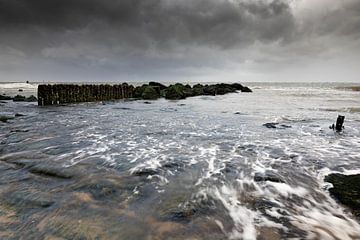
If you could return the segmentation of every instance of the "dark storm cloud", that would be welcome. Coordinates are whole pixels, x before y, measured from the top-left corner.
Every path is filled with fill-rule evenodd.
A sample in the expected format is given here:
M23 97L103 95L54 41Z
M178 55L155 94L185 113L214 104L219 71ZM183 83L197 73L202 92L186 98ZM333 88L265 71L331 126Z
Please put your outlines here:
M173 75L183 76L210 75L214 72L227 72L242 70L246 76L260 73L263 77L270 72L279 69L303 68L305 62L316 62L318 58L344 56L348 59L356 59L360 48L360 0L352 0L335 1L327 0L141 0L0 0L0 81L6 76L50 76L54 73L60 78L65 75L80 79L84 76L95 76L98 80L102 75L104 79L115 78L121 74L139 79Z
M124 41L131 44L137 44L139 40L133 38L143 38L142 44L146 47L150 44L165 45L170 41L186 44L212 45L225 48L252 42L256 40L263 41L281 40L289 36L294 26L294 21L289 7L285 2L278 0L267 3L263 1L254 1L248 2L220 0L171 1L153 0L126 0L118 1L82 0L0 0L0 22L2 31L18 29L25 31L32 28L36 31L47 32L60 32L72 30L90 29L89 37L94 37L98 34L107 34L111 37L117 38L120 42Z

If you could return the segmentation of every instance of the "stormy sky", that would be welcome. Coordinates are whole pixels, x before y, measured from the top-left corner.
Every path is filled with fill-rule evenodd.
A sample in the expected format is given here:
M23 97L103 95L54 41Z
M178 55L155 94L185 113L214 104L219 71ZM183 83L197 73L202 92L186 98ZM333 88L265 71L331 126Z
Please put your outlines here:
M191 82L210 81L231 82L264 81L327 81L360 82L360 0L111 0L0 0L0 81L110 81L176 81Z

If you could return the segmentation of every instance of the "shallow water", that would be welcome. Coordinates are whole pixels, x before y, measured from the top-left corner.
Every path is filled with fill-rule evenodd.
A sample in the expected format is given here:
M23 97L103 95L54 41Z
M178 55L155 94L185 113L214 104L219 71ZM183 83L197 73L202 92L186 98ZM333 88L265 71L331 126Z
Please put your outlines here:
M237 93L220 96L206 96L177 101L158 100L145 105L143 101L127 101L92 103L45 107L39 107L32 103L0 102L0 115L12 115L19 113L24 114L0 125L0 239L23 239L24 235L31 239L284 239L360 239L360 225L350 212L330 197L323 179L326 174L335 171L349 173L360 172L360 112L348 110L360 107L360 92L346 90L337 84L254 84L247 84L253 89L253 93ZM337 114L345 114L345 130L341 133L335 133L328 127L336 120ZM277 123L274 128L265 128L264 123Z

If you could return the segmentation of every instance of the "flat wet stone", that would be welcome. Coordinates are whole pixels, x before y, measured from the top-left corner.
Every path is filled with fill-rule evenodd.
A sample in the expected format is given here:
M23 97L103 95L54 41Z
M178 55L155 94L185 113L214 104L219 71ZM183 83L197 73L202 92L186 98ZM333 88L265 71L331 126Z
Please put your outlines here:
M51 194L46 194L39 191L33 189L29 190L22 189L20 190L12 190L2 194L1 199L2 197L3 201L10 205L15 207L28 209L37 208L45 208L49 207L55 203L54 198L49 195Z
M36 164L38 165L32 166L29 168L29 172L40 175L50 177L54 177L58 178L69 179L73 177L75 173L65 168L59 166L55 166L40 164Z
M272 171L265 171L265 173L255 173L254 180L254 181L259 182L264 181L268 181L282 183L285 181L281 178L281 176L276 173Z
M333 184L333 188L329 189L330 194L334 197L341 203L345 205L351 209L353 213L356 217L360 217L360 174L354 175L346 175L335 173L337 174L331 174L325 177L325 181Z
M276 123L266 123L262 125L270 129L280 129L293 128L289 125Z

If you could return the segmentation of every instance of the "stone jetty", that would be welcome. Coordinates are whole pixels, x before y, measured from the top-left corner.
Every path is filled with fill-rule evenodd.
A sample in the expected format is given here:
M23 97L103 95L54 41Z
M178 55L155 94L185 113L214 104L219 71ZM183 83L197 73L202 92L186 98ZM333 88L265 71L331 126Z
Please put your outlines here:
M92 102L97 101L107 101L132 98L135 99L154 100L163 97L167 99L174 100L184 99L190 97L204 95L222 95L239 91L244 92L253 92L248 88L238 83L228 84L223 83L207 85L197 84L193 86L178 83L168 86L166 86L160 83L150 82L151 83L135 87L126 83L113 85L105 84L98 85L94 84L90 85L62 84L45 85L45 84L38 86L38 106L63 104L68 103Z

